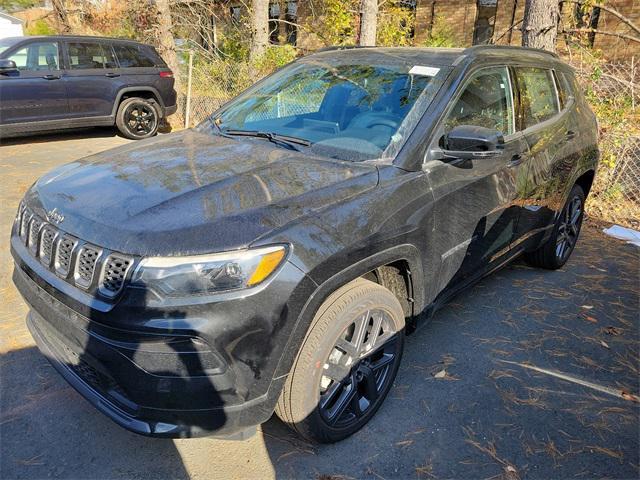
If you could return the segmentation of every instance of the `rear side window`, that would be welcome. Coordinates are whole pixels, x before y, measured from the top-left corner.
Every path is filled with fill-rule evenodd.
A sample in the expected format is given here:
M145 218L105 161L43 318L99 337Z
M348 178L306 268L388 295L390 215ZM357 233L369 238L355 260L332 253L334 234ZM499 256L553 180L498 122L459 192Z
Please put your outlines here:
M113 46L121 68L150 67L155 67L156 62L151 53L150 53L145 49L138 45L114 44Z
M56 70L60 68L58 43L54 42L39 42L32 43L17 51L8 58L16 63L18 70L23 71Z
M98 43L78 42L68 43L69 60L71 69L99 69L116 68L115 60L112 52L108 45Z
M561 109L564 109L567 105L574 97L570 82L566 75L562 72L555 72L556 84Z
M552 70L532 67L519 67L515 69L520 96L521 120L521 127L525 129L549 119L559 112L559 107L554 78Z

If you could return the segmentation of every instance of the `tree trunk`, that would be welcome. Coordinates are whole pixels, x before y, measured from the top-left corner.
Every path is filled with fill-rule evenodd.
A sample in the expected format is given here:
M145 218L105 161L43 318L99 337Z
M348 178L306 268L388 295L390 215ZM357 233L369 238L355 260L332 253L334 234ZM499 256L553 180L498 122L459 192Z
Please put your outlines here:
M71 28L65 5L64 0L52 0L52 6L56 24L57 29L59 33L63 34L67 34L71 33Z
M375 46L376 44L377 23L378 5L378 0L362 0L360 31L359 46Z
M557 33L559 18L559 4L558 0L526 0L522 31L522 46L542 49L555 52Z
M269 20L269 0L252 0L251 23L252 35L250 51L250 60L254 61L264 54L268 44L269 38L268 24Z
M157 27L158 45L158 49L160 54L174 74L175 84L176 91L180 89L181 82L179 66L174 38L172 32L172 20L168 0L156 0L156 7L158 11L158 23Z

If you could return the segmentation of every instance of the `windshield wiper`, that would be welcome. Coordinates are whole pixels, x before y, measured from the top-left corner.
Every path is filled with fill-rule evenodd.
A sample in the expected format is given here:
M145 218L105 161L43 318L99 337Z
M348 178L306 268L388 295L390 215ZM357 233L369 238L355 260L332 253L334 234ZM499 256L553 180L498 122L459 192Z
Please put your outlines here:
M270 132L245 130L233 129L221 129L221 131L228 135L235 136L246 136L260 138L264 138L274 143L278 143L283 144L298 151L294 144L302 145L307 147L311 145L310 141L302 138Z

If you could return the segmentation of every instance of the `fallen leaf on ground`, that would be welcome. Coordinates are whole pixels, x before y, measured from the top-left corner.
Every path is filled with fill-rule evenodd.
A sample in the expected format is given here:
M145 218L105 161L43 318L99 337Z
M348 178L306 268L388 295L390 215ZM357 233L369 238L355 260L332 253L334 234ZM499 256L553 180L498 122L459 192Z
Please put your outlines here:
M640 399L635 395L628 392L623 391L622 394L622 398L626 400L631 401L635 403L640 403Z
M603 347L608 349L610 348L608 344L606 342L602 341L600 341L600 343Z
M597 323L598 321L598 320L590 316L586 315L584 316L585 320L586 320L592 323Z
M593 308L593 306L589 305L582 305L581 308L589 310Z
M445 378L447 374L446 370L443 369L435 374L434 373L434 378L439 378L437 379L444 378Z
M622 330L613 326L609 326L603 329L603 331L604 333L617 336L621 334L622 332Z

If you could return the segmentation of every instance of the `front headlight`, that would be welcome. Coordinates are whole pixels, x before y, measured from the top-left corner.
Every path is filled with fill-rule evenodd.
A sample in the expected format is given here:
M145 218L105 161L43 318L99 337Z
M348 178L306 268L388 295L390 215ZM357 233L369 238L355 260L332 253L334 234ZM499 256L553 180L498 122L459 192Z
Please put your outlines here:
M282 246L269 247L207 255L202 255L183 257L149 257L142 260L132 279L132 286L143 287L152 291L162 297L180 297L209 294L252 287L264 281L281 265L286 255L286 249Z

